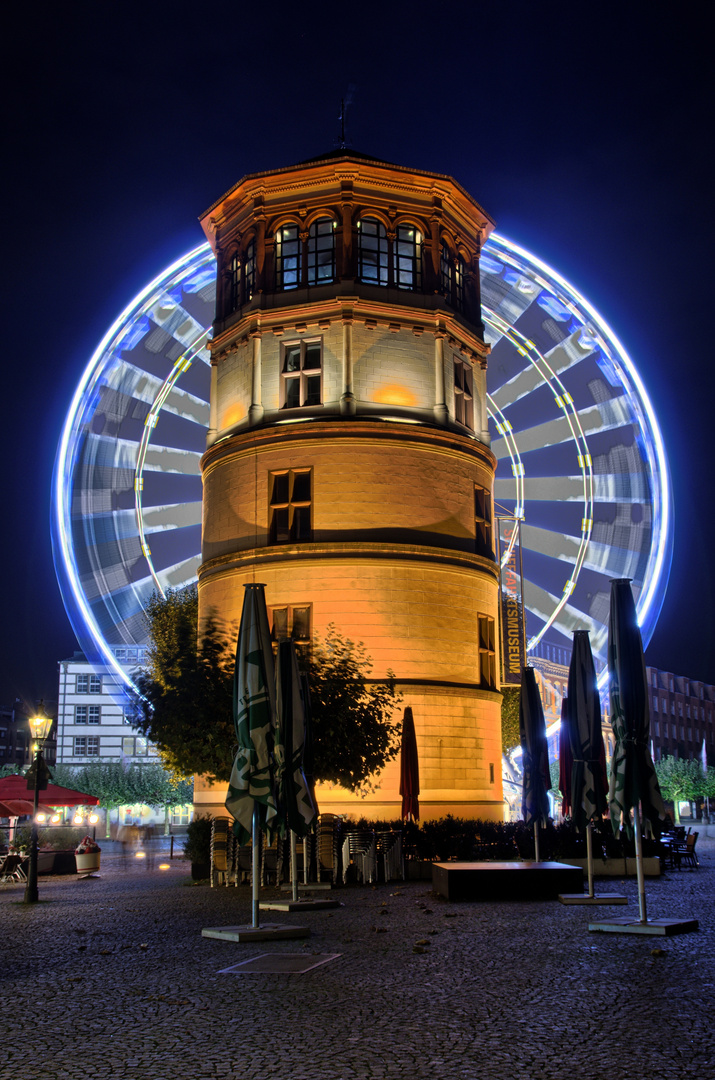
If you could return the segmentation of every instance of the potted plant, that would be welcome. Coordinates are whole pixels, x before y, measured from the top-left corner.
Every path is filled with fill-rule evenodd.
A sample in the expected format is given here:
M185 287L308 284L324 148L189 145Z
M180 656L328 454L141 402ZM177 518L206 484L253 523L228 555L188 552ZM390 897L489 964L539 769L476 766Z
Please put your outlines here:
M193 880L203 880L208 878L210 874L211 844L211 836L212 818L208 816L197 816L188 824L186 838L183 849L185 858L191 862Z
M91 837L87 835L80 842L75 850L76 867L78 873L90 874L99 870L101 849Z

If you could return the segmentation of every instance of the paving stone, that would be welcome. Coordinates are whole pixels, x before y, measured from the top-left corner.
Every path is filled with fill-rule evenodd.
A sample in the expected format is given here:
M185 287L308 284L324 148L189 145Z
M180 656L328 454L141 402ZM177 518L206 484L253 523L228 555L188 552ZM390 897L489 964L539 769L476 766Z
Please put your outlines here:
M244 982L220 971L265 951L296 952L295 941L239 944L202 938L201 928L250 922L250 889L187 887L188 866L175 859L169 871L152 873L103 858L101 877L88 885L71 878L40 878L41 905L22 906L23 886L0 886L0 932L3 936L3 1007L5 1027L24 1036L4 1041L0 1080L260 1080L271 1075L286 1080L460 1080L465 1077L495 1080L561 1080L568 1075L583 1080L676 1080L713 1075L712 1009L715 963L715 842L700 840L701 869L674 873L646 882L651 917L692 916L700 921L700 932L663 940L655 957L653 940L588 934L589 911L552 902L448 904L425 892L425 882L376 888L351 886L338 892L343 908L300 915L312 930L305 954L341 953L341 959L303 974L253 974ZM635 880L622 883L631 910L638 911ZM389 897L389 933L377 934L379 916ZM422 944L432 929L424 910L429 902L441 933ZM279 897L279 890L263 890L263 898Z

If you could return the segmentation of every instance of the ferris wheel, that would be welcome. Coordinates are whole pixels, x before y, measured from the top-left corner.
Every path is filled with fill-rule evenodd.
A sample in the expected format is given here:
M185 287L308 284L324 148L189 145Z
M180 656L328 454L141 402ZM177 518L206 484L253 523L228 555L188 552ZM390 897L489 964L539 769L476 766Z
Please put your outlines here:
M620 342L588 301L553 269L506 238L493 233L481 256L483 321L491 349L487 378L492 449L498 460L494 497L502 513L519 520L528 651L545 639L568 646L574 629L589 629L595 657L605 659L610 579L631 577L644 640L649 641L662 604L672 555L672 515L669 477L660 430L640 377ZM53 488L53 542L57 572L67 612L87 657L110 666L125 683L131 680L116 655L118 647L145 643L144 608L152 593L194 584L200 562L202 485L199 465L209 422L210 365L206 343L215 310L215 260L207 243L170 265L133 300L110 327L84 371L66 417L56 459Z

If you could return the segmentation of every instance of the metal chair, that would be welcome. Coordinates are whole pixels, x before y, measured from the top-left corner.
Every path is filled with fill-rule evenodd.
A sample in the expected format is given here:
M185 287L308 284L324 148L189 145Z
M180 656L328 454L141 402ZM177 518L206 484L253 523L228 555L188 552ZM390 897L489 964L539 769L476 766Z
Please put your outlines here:
M377 877L377 855L376 840L374 832L367 830L354 830L346 833L344 837L342 853L343 857L343 885L347 880L348 873L351 865L355 867L359 881L363 883L372 883Z
M394 880L404 880L405 876L402 854L402 836L400 832L392 831L386 831L377 833L377 843L378 856L382 861L385 883Z

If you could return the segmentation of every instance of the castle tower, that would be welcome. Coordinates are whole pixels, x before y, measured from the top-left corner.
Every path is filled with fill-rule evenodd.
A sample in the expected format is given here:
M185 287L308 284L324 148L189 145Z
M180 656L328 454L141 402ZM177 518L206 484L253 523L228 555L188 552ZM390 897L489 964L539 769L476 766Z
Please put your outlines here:
M342 635L365 644L378 679L393 669L405 705L413 708L420 759L422 815L426 818L448 814L502 817L500 704L497 645L498 576L492 530L492 495L495 460L489 448L486 405L487 346L483 338L479 283L479 253L494 223L453 179L340 150L296 166L247 176L215 203L200 219L218 262L217 312L213 330L210 431L202 465L204 488L202 565L199 571L199 612L239 622L245 582L263 581L274 628L304 641L334 623ZM326 785L317 792L321 811L399 817L398 764L393 762L378 779L379 789L365 800ZM225 793L198 785L195 798L199 810L221 807Z

